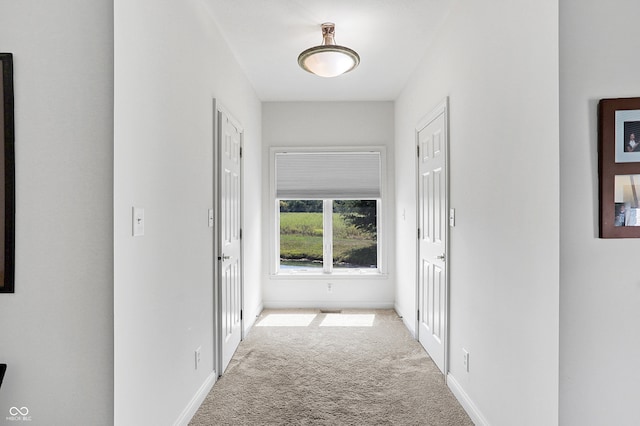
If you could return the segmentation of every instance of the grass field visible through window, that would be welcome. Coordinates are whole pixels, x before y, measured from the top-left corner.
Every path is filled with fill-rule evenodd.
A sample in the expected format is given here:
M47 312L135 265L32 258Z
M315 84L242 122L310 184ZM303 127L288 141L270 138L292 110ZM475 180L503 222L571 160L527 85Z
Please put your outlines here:
M310 264L316 264L318 268L322 268L323 254L323 212L281 212L280 217L280 255L281 265ZM333 213L333 262L334 268L369 268L377 266L377 245L375 233L361 229L347 222L342 213Z

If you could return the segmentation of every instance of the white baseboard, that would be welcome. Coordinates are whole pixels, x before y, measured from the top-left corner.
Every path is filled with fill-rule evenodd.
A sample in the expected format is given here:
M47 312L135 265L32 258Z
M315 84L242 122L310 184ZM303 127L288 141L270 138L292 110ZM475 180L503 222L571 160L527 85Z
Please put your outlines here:
M244 319L244 335L246 336L254 325L261 313L264 309L264 307L263 303L260 303L253 313L249 313Z
M211 390L217 379L218 375L216 371L213 371L198 390L192 399L176 421L175 420L174 426L187 426L189 422L193 417L204 400Z
M398 306L394 304L394 309L399 316L401 316L403 323L408 330L414 339L415 337L416 339L415 323L410 323L407 319L402 313Z
M295 309L299 308L318 309L394 309L394 305L393 302L373 302L359 301L355 302L351 301L321 301L316 300L312 301L264 301L264 308L269 309Z
M451 373L448 373L446 383L452 392L476 426L490 426L489 422L486 419L472 400L457 381Z

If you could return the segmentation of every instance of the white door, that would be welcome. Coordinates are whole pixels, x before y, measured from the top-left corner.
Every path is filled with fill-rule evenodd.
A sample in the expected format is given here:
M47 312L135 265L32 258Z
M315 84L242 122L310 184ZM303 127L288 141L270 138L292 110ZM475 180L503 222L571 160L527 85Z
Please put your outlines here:
M446 103L444 103L417 127L418 181L418 282L417 286L418 308L418 336L419 340L440 370L445 374L446 346L447 290L447 237L448 229L447 202L448 198L447 177L447 162Z
M218 111L219 134L218 143L218 208L217 234L218 244L217 254L218 258L219 308L220 364L220 374L223 373L241 341L242 333L242 286L241 231L241 162L242 130L222 111Z

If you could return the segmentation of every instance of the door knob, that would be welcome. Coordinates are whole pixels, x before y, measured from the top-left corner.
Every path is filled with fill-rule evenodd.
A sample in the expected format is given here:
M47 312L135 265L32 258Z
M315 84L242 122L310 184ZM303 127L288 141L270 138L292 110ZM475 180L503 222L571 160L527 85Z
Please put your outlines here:
M440 255L435 257L435 258L439 260L443 260L444 262L445 258L445 254L444 253Z
M228 260L232 257L230 256L226 256L224 255L218 259L223 260Z

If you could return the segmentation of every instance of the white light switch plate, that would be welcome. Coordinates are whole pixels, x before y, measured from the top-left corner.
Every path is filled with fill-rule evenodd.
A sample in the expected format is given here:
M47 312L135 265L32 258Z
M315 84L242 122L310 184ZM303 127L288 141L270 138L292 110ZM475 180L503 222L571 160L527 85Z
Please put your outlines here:
M454 208L450 208L449 215L449 225L450 227L454 227L455 225L455 210Z
M132 230L133 236L144 236L144 208L134 207L133 206L132 223Z

